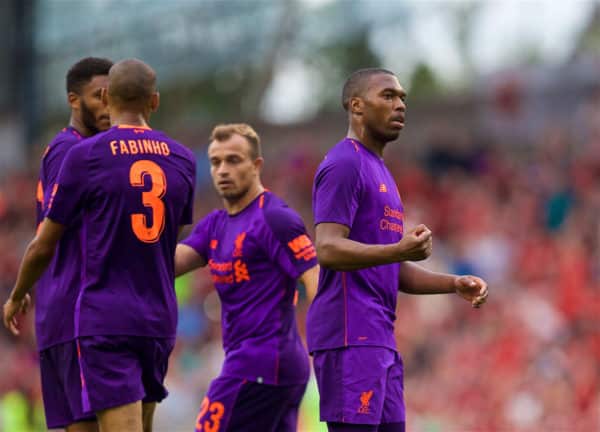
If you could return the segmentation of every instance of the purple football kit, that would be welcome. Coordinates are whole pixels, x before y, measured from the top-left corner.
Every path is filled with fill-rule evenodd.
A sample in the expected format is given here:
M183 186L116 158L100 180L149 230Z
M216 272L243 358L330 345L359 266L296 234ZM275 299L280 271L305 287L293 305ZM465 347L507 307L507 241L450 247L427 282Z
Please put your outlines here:
M80 236L81 219L76 217L63 234L51 263L38 282L35 291L35 312L36 338L39 352L42 389L46 420L48 428L61 428L78 421L94 420L96 416L83 413L80 394L81 388L74 338L74 326L73 315L80 282L82 256ZM42 158L36 196L37 206L36 218L38 227L44 217L61 165L68 150L83 139L77 130L70 126L61 130L47 147Z
M400 264L395 263L351 271L337 271L321 267L318 291L307 315L307 336L308 348L314 358L314 366L321 399L320 410L321 421L361 424L401 423L405 421L402 361L396 350L394 326ZM333 223L344 225L350 229L349 239L366 244L389 244L399 242L403 233L403 205L394 180L381 158L354 139L345 138L329 151L317 170L313 187L314 224Z
M195 160L191 151L162 133L146 127L119 125L73 146L66 155L46 210L48 218L67 227L80 219L81 263L79 271L81 277L73 310L67 311L73 320L78 366L82 386L79 395L84 413L93 412L137 401L158 402L167 395L163 383L176 332L177 310L174 288L174 255L179 227L192 222L195 175Z
M317 264L315 249L298 214L272 193L267 191L261 194L239 213L230 216L225 210L213 211L197 224L192 233L182 243L194 249L207 263L222 305L222 329L225 358L220 376L212 382L200 410L195 430L244 431L292 431L296 430L298 408L309 376L308 356L298 333L295 318L296 281L303 273Z

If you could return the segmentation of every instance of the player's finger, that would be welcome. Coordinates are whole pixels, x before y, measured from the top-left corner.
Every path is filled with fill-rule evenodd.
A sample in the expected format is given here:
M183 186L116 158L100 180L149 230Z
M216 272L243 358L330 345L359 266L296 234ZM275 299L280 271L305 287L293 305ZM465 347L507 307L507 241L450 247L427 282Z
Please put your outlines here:
M417 239L422 242L426 242L431 240L432 234L432 232L428 229L427 229L417 234Z
M426 225L422 224L418 224L414 229L413 232L418 236L426 230L428 229Z
M10 322L9 325L9 329L13 335L18 336L19 334L18 325L17 321L15 317L13 317Z
M26 314L31 304L31 299L29 295L30 294L27 294L24 299L21 306L21 313Z
M473 306L478 307L484 304L487 300L487 294L476 297L475 300L473 302Z

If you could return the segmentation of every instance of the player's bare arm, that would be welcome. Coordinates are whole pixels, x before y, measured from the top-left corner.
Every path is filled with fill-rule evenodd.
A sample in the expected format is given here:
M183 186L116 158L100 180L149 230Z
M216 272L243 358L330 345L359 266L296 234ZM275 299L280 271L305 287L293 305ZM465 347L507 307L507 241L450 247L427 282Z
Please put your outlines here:
M319 272L319 265L315 265L309 269L304 272L299 278L300 282L305 286L309 302L313 302L312 301L316 295L318 286Z
M456 293L471 303L473 307L479 307L487 300L488 292L487 283L482 279L478 277L469 275L461 276L454 275L429 271L414 263L407 262L402 265L399 278L399 290L411 294L439 294Z
M344 225L333 223L321 223L316 226L316 246L319 263L324 267L339 271L357 270L378 265L407 261L417 261L425 259L431 254L432 246L432 233L426 226L421 224L405 233L403 237L399 242L390 244L365 244L348 239L350 229Z
M203 267L207 264L206 260L191 247L181 243L177 245L175 255L175 276L177 277L189 272L198 268Z
M46 218L41 225L37 235L29 244L24 255L18 274L16 283L10 294L9 298L4 305L3 316L4 325L8 329L15 335L19 334L16 318L17 312L26 313L30 301L29 292L34 284L46 269L55 253L56 246L64 233L65 227Z

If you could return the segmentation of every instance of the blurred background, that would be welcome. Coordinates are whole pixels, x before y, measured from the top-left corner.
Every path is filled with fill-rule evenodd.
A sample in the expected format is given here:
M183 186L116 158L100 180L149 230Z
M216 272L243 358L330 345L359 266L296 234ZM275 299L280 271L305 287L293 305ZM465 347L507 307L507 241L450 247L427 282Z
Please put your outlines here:
M114 60L137 56L157 69L162 106L151 123L192 148L199 159L195 220L221 204L210 183L206 150L209 132L217 122L250 122L263 138L266 166L263 183L299 211L312 234L311 194L312 176L326 151L346 134L347 122L339 100L347 74L360 67L382 66L394 70L409 94L407 125L398 142L388 145L385 161L397 180L406 210L406 227L425 222L434 231L434 254L424 265L434 270L481 275L489 281L491 293L487 305L478 311L454 296L398 296L397 344L406 366L407 431L415 432L470 431L600 431L600 6L597 2L517 1L281 0L126 1L122 0L3 0L0 4L0 262L0 298L4 301L14 282L20 258L34 232L35 188L41 152L68 119L64 79L68 67L84 56L106 56ZM222 357L218 299L204 270L176 280L180 311L178 338L167 381L171 395L157 409L156 431L192 431L201 399L211 379L219 373ZM0 330L0 430L10 432L45 430L32 313L19 340ZM302 408L300 431L318 431L318 393L311 382ZM298 319L303 333L307 304L305 298L298 304Z

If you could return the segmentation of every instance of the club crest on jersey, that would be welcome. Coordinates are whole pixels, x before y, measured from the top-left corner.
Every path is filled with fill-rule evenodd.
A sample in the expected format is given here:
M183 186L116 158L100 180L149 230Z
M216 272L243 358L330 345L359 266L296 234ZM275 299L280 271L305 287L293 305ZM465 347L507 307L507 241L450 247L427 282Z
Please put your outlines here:
M243 254L242 250L243 248L243 243L245 239L246 235L246 232L241 232L236 238L234 242L234 246L233 256L236 257L241 257Z
M363 414L369 414L370 412L370 401L373 395L373 390L371 390L366 392L362 392L360 398L360 402L361 404L358 410L358 413Z

